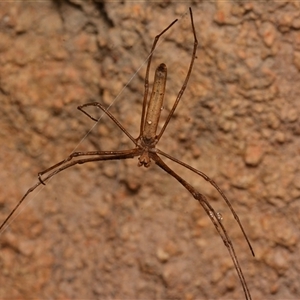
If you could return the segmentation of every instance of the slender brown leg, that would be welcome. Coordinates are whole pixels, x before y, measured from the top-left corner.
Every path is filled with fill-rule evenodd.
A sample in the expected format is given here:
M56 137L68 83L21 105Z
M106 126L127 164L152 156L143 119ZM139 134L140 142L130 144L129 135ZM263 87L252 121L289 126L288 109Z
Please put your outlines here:
M202 172L181 161L162 151L156 148L156 152L179 164L195 173L203 178L207 181L217 190L224 200L231 211L241 230L247 242L251 252L255 258L255 254L251 244L243 227L238 216L232 206L229 200L219 186L212 179Z
M84 107L91 106L95 106L101 109L116 125L130 138L135 145L137 144L136 139L131 136L131 135L117 119L100 103L98 102L93 102L91 103L87 103L83 105L77 107L78 109L90 118L95 121L98 122L98 119L95 118L90 115L90 114L83 110Z
M73 158L81 156L103 156L104 158L98 160L106 160L111 159L108 157L115 157L125 155L129 155L138 151L135 147L134 149L127 150L113 151L97 151L77 152L72 152L70 156L54 165L38 173L38 178L40 182L44 185L45 185L44 180L42 180L41 176L58 167L72 160ZM137 154L132 157L139 155ZM116 158L111 158L114 159L118 159Z
M29 194L35 190L39 185L44 184L43 182L46 181L57 174L77 164L84 164L90 162L107 160L111 160L126 159L133 158L138 155L140 155L140 153L139 149L133 149L129 150L124 150L123 153L115 151L114 150L114 154L109 154L101 156L85 158L69 162L47 175L43 180L38 182L33 186L27 190L27 191L11 212L0 226L0 232L1 232L8 221L14 213L23 202L28 195ZM46 170L46 172L52 170L54 166ZM113 151L103 151L108 153L109 152L113 153ZM56 163L55 167L56 167L60 165ZM64 161L60 163L63 163L67 161ZM86 154L81 154L84 155Z
M153 153L152 152L151 157L155 162L156 164L182 184L193 196L200 204L203 208L211 220L223 241L229 252L234 264L242 285L245 295L246 299L248 300L252 299L245 279L239 263L232 243L228 235L226 230L218 216L216 212L206 199L205 196L200 193L192 186L165 164L157 154Z
M198 42L196 35L194 24L192 11L189 7L191 22L193 31L194 39L194 44L192 56L187 74L181 89L180 90L178 94L171 110L160 132L157 137L157 141L159 141L171 119L183 94L187 86L194 63L194 61L196 57L196 53Z
M155 49L157 43L160 37L170 28L179 20L177 19L176 19L165 29L159 34L155 37L150 53L148 59L147 67L145 76L144 87L144 91L143 102L141 119L140 128L140 136L142 135L145 121L146 110L148 94L149 86L149 73L152 59L153 53Z

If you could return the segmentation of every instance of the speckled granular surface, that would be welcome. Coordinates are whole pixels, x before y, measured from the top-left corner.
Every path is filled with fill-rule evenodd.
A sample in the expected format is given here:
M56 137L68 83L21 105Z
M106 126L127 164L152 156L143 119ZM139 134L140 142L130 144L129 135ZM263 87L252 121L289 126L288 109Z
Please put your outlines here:
M78 147L81 140L95 123L75 108L81 104L95 100L111 106L110 110L134 136L138 135L144 84L145 62L155 36L176 18L180 21L164 36L155 53L150 76L152 81L154 68L163 61L169 67L165 108L161 118L165 118L184 80L192 54L193 38L187 7L192 6L199 45L195 65L185 94L158 147L212 177L226 193L239 216L254 247L256 258L252 257L240 230L218 193L202 179L167 161L177 172L206 196L217 211L223 213L223 222L233 242L253 299L300 299L300 244L300 122L300 1L241 2L215 1L169 2L148 4L127 1L101 4L94 1L0 2L0 180L0 223L29 188L36 183L38 172L65 158L74 150L118 150L133 147L132 142L105 116ZM149 169L138 168L136 160L93 163L74 167L54 177L45 187L31 193L9 226L0 236L0 299L244 299L243 291L227 250L203 209L183 187L153 164ZM100 111L92 110L93 116L100 116Z

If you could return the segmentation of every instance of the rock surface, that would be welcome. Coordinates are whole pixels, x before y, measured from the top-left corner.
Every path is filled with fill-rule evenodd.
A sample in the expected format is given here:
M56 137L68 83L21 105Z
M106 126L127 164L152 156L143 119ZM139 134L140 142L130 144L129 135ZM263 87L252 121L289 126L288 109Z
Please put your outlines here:
M221 198L211 185L189 171L170 163L174 170L205 195L216 210L222 214L223 222L231 238L250 290L254 299L300 299L299 271L300 235L300 100L300 3L295 1L243 2L222 1L197 3L159 2L148 4L138 2L58 1L35 2L0 2L0 180L0 224L29 187L37 183L37 173L66 158L72 151L117 150L133 147L132 143L106 116L96 125L75 107L91 101L103 102L133 136L138 136L146 62L154 37L176 18L180 21L161 39L154 55L150 77L151 84L155 67L163 61L169 67L165 106L161 117L165 119L183 83L191 58L193 38L187 5L192 6L199 43L197 58L184 96L159 145L160 149L202 171L215 180L229 198L248 234L257 256L253 258L233 217ZM57 175L42 188L32 192L12 219L8 228L0 234L0 299L244 299L243 291L227 250L203 209L181 185L153 164L149 169L138 168L136 160L109 161L76 166ZM100 117L100 111L90 110L94 117Z

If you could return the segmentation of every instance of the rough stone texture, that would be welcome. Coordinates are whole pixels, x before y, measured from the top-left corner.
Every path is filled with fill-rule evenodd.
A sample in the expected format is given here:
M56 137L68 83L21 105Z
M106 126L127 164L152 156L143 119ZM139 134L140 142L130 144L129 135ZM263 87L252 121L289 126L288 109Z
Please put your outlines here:
M161 149L206 173L216 181L230 199L248 234L257 256L253 258L234 219L216 191L204 180L177 166L170 164L178 173L208 197L215 209L223 214L223 222L231 237L251 292L254 299L300 299L299 262L300 212L300 84L300 5L298 1L238 2L227 1L178 3L169 2L148 4L138 2L100 3L93 1L0 2L0 180L0 223L29 188L36 182L38 172L65 158L74 150L113 150L133 147L126 136L106 117L90 132L94 123L75 108L79 105L91 101L98 101L111 106L111 110L134 137L138 134L146 59L155 36L177 17L180 21L164 36L155 53L151 73L151 83L154 69L161 61L168 65L168 78L165 107L162 118L166 116L183 82L191 56L193 38L188 13L188 5L192 6L198 38L200 42L194 68L185 94L159 145ZM226 248L202 208L183 187L153 164L149 169L138 168L136 160L93 163L72 168L55 177L44 187L33 192L12 219L9 226L0 236L0 299L244 299L243 291ZM100 112L92 110L93 116L100 116Z

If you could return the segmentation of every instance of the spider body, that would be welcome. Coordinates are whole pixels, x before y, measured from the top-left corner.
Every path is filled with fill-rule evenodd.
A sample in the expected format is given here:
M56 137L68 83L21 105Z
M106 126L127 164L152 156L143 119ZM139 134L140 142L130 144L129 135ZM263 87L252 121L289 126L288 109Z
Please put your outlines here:
M157 130L165 93L165 88L167 77L167 68L164 63L160 64L155 71L154 81L150 99L148 99L149 81L149 73L153 52L160 37L171 27L178 21L174 21L155 38L149 55L145 78L144 89L143 105L140 126L140 135L135 139L109 111L100 102L94 102L83 104L77 108L95 122L99 121L85 111L86 107L93 106L102 110L128 137L134 143L135 148L117 151L101 151L73 152L64 160L55 164L47 169L38 174L39 181L29 189L1 225L0 230L1 231L10 218L29 194L46 181L60 172L78 164L84 164L90 162L121 159L126 159L138 157L138 166L149 167L152 160L158 166L175 179L197 200L202 207L213 224L228 250L242 285L246 299L250 300L251 296L247 284L240 266L231 240L221 220L220 214L215 210L203 194L198 191L190 184L174 171L158 156L161 155L186 168L198 175L210 183L219 193L231 211L239 226L246 240L254 257L254 252L241 223L229 200L217 184L212 179L202 172L155 147L161 138L186 88L194 63L198 43L191 8L190 9L190 16L194 39L193 51L186 77L166 120L159 133L157 135Z

